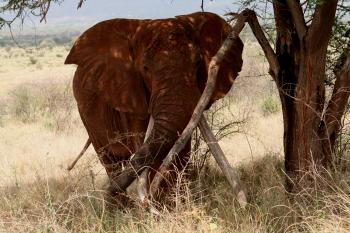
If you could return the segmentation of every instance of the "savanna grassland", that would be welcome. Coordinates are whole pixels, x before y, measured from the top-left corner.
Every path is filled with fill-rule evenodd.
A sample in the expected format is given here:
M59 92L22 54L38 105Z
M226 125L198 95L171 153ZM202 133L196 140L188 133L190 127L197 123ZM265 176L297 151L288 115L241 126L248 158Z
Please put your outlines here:
M193 142L193 163L192 180L181 179L178 186L166 197L167 201L153 204L160 210L160 215L155 215L141 208L136 199L133 205L122 210L114 208L112 203L105 199L106 175L91 147L71 173L66 170L67 166L81 150L87 138L87 134L80 120L72 93L71 83L75 67L62 65L72 43L57 44L54 40L46 39L35 45L20 47L13 45L1 45L0 50L0 232L301 232L348 232L350 228L350 196L349 175L346 170L341 173L336 171L322 179L315 173L315 187L290 196L284 190L283 153L282 139L283 135L282 115L275 85L267 74L267 66L256 43L246 38L244 53L244 68L229 94L206 114L230 162L239 172L243 181L246 185L249 201L247 209L240 209L234 199L229 186L222 174L210 158L203 160L208 154L206 145L195 135ZM131 187L130 194L134 195Z

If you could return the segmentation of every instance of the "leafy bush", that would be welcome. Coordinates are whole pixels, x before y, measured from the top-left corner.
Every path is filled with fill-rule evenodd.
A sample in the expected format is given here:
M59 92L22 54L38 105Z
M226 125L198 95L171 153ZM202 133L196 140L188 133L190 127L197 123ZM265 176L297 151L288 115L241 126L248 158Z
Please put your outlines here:
M276 96L272 95L270 95L263 101L261 105L261 109L265 117L266 116L267 116L278 112L280 108L279 107L279 103Z

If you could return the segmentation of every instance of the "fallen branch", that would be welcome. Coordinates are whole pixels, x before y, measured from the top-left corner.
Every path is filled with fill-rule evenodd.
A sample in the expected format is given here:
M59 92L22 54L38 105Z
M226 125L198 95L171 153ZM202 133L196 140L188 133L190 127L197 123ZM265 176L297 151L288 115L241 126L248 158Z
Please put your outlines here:
M214 135L210 129L208 124L206 120L203 115L198 125L202 135L214 157L220 168L224 174L231 186L239 204L244 208L247 203L247 199L245 193L243 184L240 181L238 176L230 165L222 150L217 141Z
M83 149L82 150L76 158L67 168L68 171L72 170L76 164L80 159L86 151L90 145L91 144L91 140L92 139L88 138L85 144Z

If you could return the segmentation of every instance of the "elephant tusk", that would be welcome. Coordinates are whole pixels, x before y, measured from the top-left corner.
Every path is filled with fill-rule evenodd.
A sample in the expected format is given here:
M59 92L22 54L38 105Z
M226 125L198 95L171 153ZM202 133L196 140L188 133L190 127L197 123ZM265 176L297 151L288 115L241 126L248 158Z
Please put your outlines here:
M232 48L235 39L239 37L239 33L241 32L245 25L246 20L249 16L249 10L244 10L237 16L237 20L230 33L228 37L227 37L218 51L211 61L208 68L208 76L207 83L203 92L195 108L191 118L188 124L184 130L181 135L175 143L164 160L153 180L151 184L150 191L150 195L153 196L158 188L174 159L178 154L185 146L191 135L193 131L197 126L202 116L203 112L208 104L212 95L214 91L218 73L221 62L224 60L226 53Z
M202 135L207 144L215 159L228 181L232 188L238 202L239 202L240 206L244 208L247 204L247 200L244 187L236 173L230 165L219 144L209 126L204 116L203 115L198 125Z
M91 140L92 139L88 138L85 144L83 149L82 150L76 158L67 168L68 171L72 170L76 164L86 151L90 145L91 144Z
M150 170L147 166L147 168L145 168L139 176L138 179L138 186L137 188L139 197L142 203L147 202L148 192L149 186L149 174ZM149 122L145 136L144 141L144 143L149 136L153 128L154 124L154 120L152 116L150 116L150 118Z

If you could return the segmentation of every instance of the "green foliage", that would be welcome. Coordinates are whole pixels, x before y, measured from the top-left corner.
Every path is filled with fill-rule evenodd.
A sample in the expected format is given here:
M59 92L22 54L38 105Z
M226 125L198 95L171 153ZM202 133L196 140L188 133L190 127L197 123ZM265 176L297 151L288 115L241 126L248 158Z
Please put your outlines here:
M4 18L0 17L0 29L6 24L6 20Z
M10 17L7 19L0 17L0 29L5 25L9 25L17 19L23 20L27 17L31 15L33 16L37 16L41 17L41 20L45 19L47 13L50 7L54 3L59 4L63 2L63 0L8 0L6 1L2 1L0 7L0 14L10 13L8 12L15 13L14 16Z
M332 30L332 37L329 45L327 54L326 81L327 84L333 84L335 79L335 73L340 70L347 55L349 51L350 47L350 23L349 19L344 18L339 12ZM348 9L348 14L350 14L350 6Z
M265 116L267 116L276 113L280 110L279 103L279 102L276 96L272 95L271 95L264 99L261 105L261 109L264 115Z

